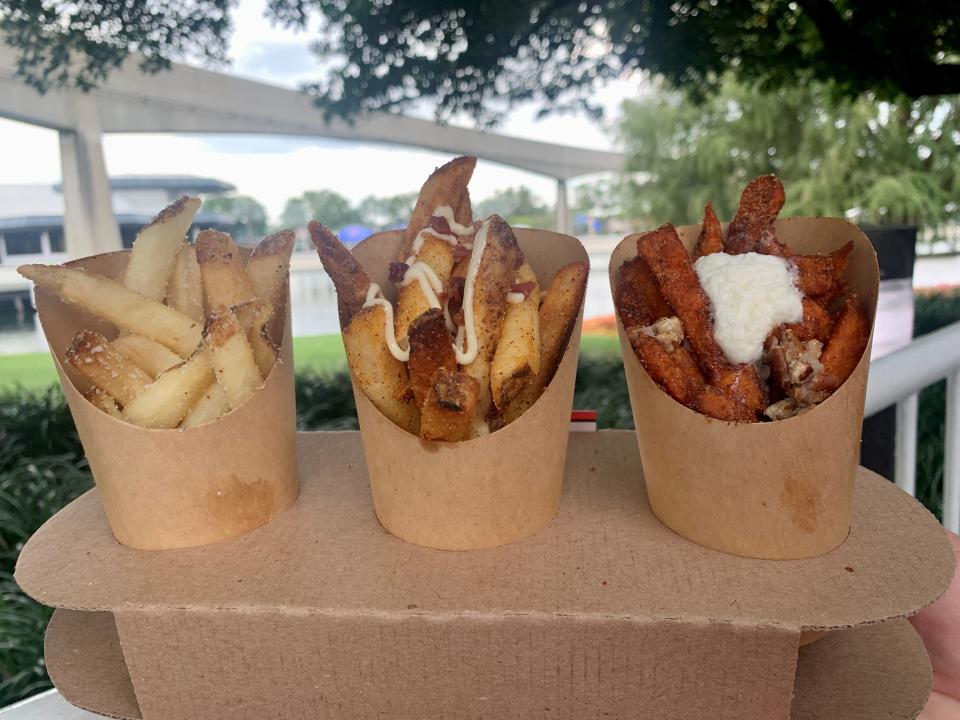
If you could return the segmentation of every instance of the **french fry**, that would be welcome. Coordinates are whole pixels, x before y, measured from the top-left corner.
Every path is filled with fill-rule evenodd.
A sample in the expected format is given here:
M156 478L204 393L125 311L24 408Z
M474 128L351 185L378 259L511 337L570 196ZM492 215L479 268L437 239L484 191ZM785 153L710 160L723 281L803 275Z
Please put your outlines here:
M370 284L369 278L359 263L331 230L319 222L311 221L307 227L325 270L333 281L337 293L339 316L341 328L347 328L353 317L363 309Z
M470 225L473 221L472 208L470 194L468 188L464 187L463 191L457 203L453 208L454 212L454 217L461 225Z
M229 234L213 230L203 230L198 235L196 245L197 258L200 268L208 312L214 312L256 299L256 295L251 282L245 271L238 247Z
M707 202L704 209L704 218L701 231L695 248L694 257L698 258L708 254L723 252L724 248L723 243L722 229L719 221L710 202Z
M841 294L845 287L844 278L849 257L853 249L853 243L849 242L844 246L828 255L817 255L795 256L791 258L791 262L795 264L797 271L797 286L805 297L814 299L824 303L829 304Z
M210 316L204 331L205 342L208 348L210 360L218 383L223 389L231 408L236 408L250 397L260 385L262 378L244 331L233 311L228 308Z
M130 403L124 407L123 416L126 421L142 427L156 429L167 429L176 428L215 379L207 350L201 348L183 363L164 372L149 385Z
M392 422L411 433L418 434L419 426L419 411L416 405L408 400L409 378L406 365L392 355L385 342L385 328L390 319L382 305L375 305L362 309L354 315L342 333L349 366L358 386L377 408Z
M192 245L184 243L179 250L170 280L168 284L166 298L167 304L199 323L205 320L203 287L199 265L197 261L196 248Z
M516 270L516 286L521 286L526 296L521 303L508 303L501 333L491 366L491 394L495 406L502 410L521 392L526 383L540 371L539 302L540 295L538 278L529 265L525 263Z
M785 190L779 179L774 175L763 175L750 182L743 191L736 214L730 224L725 244L726 252L733 254L756 252L785 256L793 254L776 239L773 233L773 224L785 202Z
M651 325L661 318L673 316L674 312L666 302L649 267L642 257L637 257L624 263L620 269L622 278L634 300L632 304L636 325Z
M18 267L19 273L42 287L47 288L58 294L62 300L113 323L122 330L150 338L183 356L191 354L200 343L202 332L200 324L183 314L154 300L149 299L110 279L78 269L58 266L26 265Z
M851 295L846 301L836 320L833 331L820 356L821 372L812 374L796 394L796 399L802 402L818 402L841 386L852 373L861 359L869 340L870 324L866 316L860 308L856 295Z
M789 329L802 341L816 339L825 344L832 331L833 319L825 308L818 302L809 298L803 298L802 302L803 310L803 318L801 322L784 325L784 329Z
M457 370L457 365L450 335L446 327L443 312L438 309L431 309L424 313L411 324L409 332L410 353L407 368L409 374L410 386L417 406L421 408L434 381L435 374L441 368L451 372Z
M418 279L411 283L398 289L395 329L397 340L402 346L406 344L410 324L433 306L424 291ZM438 280L445 286L451 275L454 263L454 247L446 241L427 235L420 251L416 257L417 261L425 263L436 275Z
M705 383L702 373L688 350L681 345L677 345L670 350L654 337L643 332L637 332L631 339L631 343L639 359L650 376L665 392L682 404L691 406L703 391Z
M231 407L223 388L214 380L180 423L180 427L187 428L198 426L214 420L230 411Z
M589 268L586 263L578 262L561 267L554 276L543 297L539 312L540 348L540 370L519 395L502 410L503 424L511 423L536 402L556 372L569 341L583 302Z
M254 355L256 363L262 377L266 378L272 369L278 355L278 349L269 336L267 325L273 315L273 305L259 299L244 303L233 308L239 322L245 333Z
M486 232L486 246L480 259L474 283L472 299L465 297L464 304L471 303L478 350L474 359L463 367L463 371L480 382L480 395L477 405L477 418L485 419L492 403L492 396L490 390L490 368L501 333L507 305L506 297L512 285L515 269L521 256L515 236L507 223L497 215L492 215L477 232L475 243L480 242L480 234Z
M731 422L752 422L756 420L756 413L728 394L713 386L706 386L694 402L694 409L706 416Z
M401 262L411 255L412 248L416 235L426 226L438 207L447 206L455 209L464 207L464 196L478 159L474 157L458 157L435 170L423 184L399 249L397 260ZM470 222L470 217L463 218L455 214L455 220L462 224ZM469 206L469 196L467 195L466 205Z
M121 353L101 334L81 329L75 336L65 355L67 362L90 380L118 401L121 405L125 405L134 399L153 379L149 374L135 364L125 355Z
M291 230L282 230L261 241L247 260L246 273L250 280L256 297L276 308L283 304L280 295L289 274L290 259L295 242L295 233Z
M169 368L182 362L184 358L157 342L141 335L126 334L119 337L112 343L113 347L154 378Z
M165 209L139 231L133 245L123 282L126 287L144 296L158 301L164 298L168 283L186 234L201 203L199 198L183 196Z
M437 369L426 395L422 410L420 426L420 436L427 440L453 442L467 440L470 436L480 392L480 384L475 379L461 372L441 367Z
M113 417L118 419L122 419L122 413L120 408L115 399L96 385L92 385L88 390L83 393L84 397L92 404L104 412Z

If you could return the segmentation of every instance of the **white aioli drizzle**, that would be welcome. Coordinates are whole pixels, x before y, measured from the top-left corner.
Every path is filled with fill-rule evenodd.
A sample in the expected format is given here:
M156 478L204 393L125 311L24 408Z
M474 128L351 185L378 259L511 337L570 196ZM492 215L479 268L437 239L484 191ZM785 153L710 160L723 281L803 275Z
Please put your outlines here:
M409 349L405 350L399 346L396 339L394 329L394 323L393 308L391 303L385 299L379 286L377 283L371 283L368 289L367 296L363 307L370 307L376 305L380 305L384 307L385 327L385 340L389 350L394 357L401 362L405 362L409 360Z
M519 304L523 302L527 297L522 293L516 292L509 292L506 297L506 302L509 304Z
M485 249L487 240L488 222L484 222L476 235L465 281L463 300L464 325L460 327L454 347L457 363L461 365L468 365L476 359L479 349L474 317L473 298L477 274L482 256Z

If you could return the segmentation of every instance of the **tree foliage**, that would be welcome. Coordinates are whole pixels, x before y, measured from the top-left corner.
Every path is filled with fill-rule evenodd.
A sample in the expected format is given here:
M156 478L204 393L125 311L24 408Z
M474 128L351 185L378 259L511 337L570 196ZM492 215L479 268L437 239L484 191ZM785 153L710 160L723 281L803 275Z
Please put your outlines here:
M228 214L233 216L235 220L235 234L240 238L263 238L267 232L267 213L264 207L254 198L243 195L214 195L205 198L203 206L205 211Z
M486 217L492 214L500 215L513 225L523 225L541 227L548 227L553 224L552 209L547 206L524 185L495 191L489 198L474 204L474 216L478 218Z
M334 191L328 190L306 191L301 196L287 200L282 215L282 224L286 227L305 227L310 219L319 220L332 229L337 231L350 224L362 222L362 218L360 213L347 198Z
M884 103L869 95L853 100L837 99L825 85L814 83L766 92L756 85L742 84L726 76L716 94L698 103L690 95L660 86L641 99L626 104L621 131L628 155L628 169L634 173L628 192L632 214L654 221L700 222L705 201L712 201L721 217L731 218L743 185L757 175L774 171L787 187L785 214L850 216L859 222L929 224L960 219L956 198L960 195L960 109L957 98L905 100Z
M309 88L327 114L350 117L364 110L393 110L428 98L442 117L461 111L489 123L518 101L537 99L549 112L578 106L593 109L589 93L595 82L647 70L699 92L716 86L722 73L732 68L742 80L760 81L767 89L814 80L830 81L848 97L870 90L884 97L960 93L960 16L953 1L929 0L628 0L530 0L523 2L412 0L268 0L268 17L287 26L305 28L312 16L323 18L315 48L322 61L323 77ZM191 56L216 59L224 57L231 4L228 0L148 0L142 3L113 0L0 0L0 28L21 54L20 70L37 88L73 82L83 87L98 82L130 52L142 52L144 68L159 69L172 58ZM76 73L67 66L71 56L81 60Z

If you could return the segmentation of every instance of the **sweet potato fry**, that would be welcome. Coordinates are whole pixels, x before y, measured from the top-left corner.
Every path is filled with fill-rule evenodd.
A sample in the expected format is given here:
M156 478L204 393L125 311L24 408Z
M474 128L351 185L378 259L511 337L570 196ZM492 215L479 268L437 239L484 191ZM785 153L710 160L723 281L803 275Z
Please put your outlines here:
M639 331L630 340L638 358L652 379L668 394L682 404L690 406L702 392L704 387L704 379L691 354L680 344L671 351L651 335Z
M704 217L701 231L695 248L694 259L698 258L708 254L723 252L724 248L723 243L722 229L719 221L710 202L707 202L704 209Z
M251 282L245 271L238 247L229 234L213 230L203 230L198 235L196 245L197 258L200 268L208 312L214 312L255 299L256 295Z
M820 356L822 371L811 375L796 394L796 398L802 402L814 402L824 399L821 395L832 393L846 381L858 364L866 348L870 333L870 322L860 307L856 295L851 295L846 301L836 320L833 331Z
M66 353L66 361L84 375L94 384L117 400L120 404L125 405L133 400L153 379L148 373L136 365L125 355L120 352L101 334L81 329L76 335Z
M420 434L425 440L454 442L469 439L480 393L480 386L477 380L461 372L440 367L437 370L429 387L423 406L420 425Z
M122 413L120 408L115 399L96 385L93 385L82 395L92 404L104 412L118 419L122 419Z
M476 165L476 157L457 157L434 171L422 186L398 252L397 261L403 262L410 255L414 240L419 231L426 226L438 207L447 206L454 209L463 207L463 198ZM463 225L472 219L455 215L455 220Z
M794 256L791 261L797 267L797 286L805 297L815 299L827 304L838 298L845 288L845 272L849 257L853 249L853 243L849 242L844 246L828 255L818 255Z
M180 423L180 427L185 428L194 427L214 420L230 411L231 407L223 388L214 380Z
M757 418L757 414L724 392L713 386L706 386L694 402L694 409L706 416L731 422L754 422Z
M204 332L205 340L217 382L223 389L231 408L236 408L244 402L254 393L261 383L262 378L244 331L233 311L228 308L209 317Z
M207 350L201 348L183 363L164 372L149 385L130 403L124 407L123 415L126 421L146 428L163 429L176 428L215 379Z
M569 342L583 303L589 269L587 263L577 262L561 267L556 273L545 293L539 310L540 336L540 370L517 397L502 410L503 424L511 423L535 403L554 376Z
M756 367L751 364L729 365L720 370L714 379L713 384L717 389L755 413L761 412L768 404L768 398L760 381Z
M675 315L665 300L649 267L642 257L637 257L624 263L620 269L623 279L635 298L631 303L639 325L651 325L661 318Z
M331 278L336 288L341 329L346 329L355 315L360 312L364 305L370 284L369 278L359 263L331 230L319 222L311 221L307 227L325 270Z
M409 334L410 355L407 367L409 374L410 384L417 406L422 408L428 393L434 381L435 374L441 368L451 372L457 370L457 365L449 331L447 330L442 310L433 308L424 313L410 325Z
M166 299L169 306L178 310L199 323L203 322L205 318L203 285L195 247L185 242L179 251L167 289Z
M61 299L112 323L122 330L146 336L164 345L182 356L187 356L195 350L201 339L201 326L190 318L177 311L154 300L146 298L115 281L80 269L59 266L25 265L18 268L18 273L40 285L57 293Z
M156 300L162 300L186 234L201 203L199 198L183 196L162 211L137 233L122 282L126 287L146 297Z
M501 334L491 366L491 392L494 405L502 410L521 392L523 388L539 371L540 364L539 311L540 299L539 282L530 265L525 262L516 272L516 282L513 288L522 288L520 294L525 296L521 302L508 303Z
M280 294L288 278L290 261L295 241L295 233L291 230L283 230L267 237L259 243L247 261L245 269L257 298L274 307L279 307L283 304Z
M779 244L772 235L773 224L785 202L785 193L782 183L775 175L765 175L756 178L748 184L742 193L737 211L729 226L725 246L727 253L738 254L749 252L768 252Z
M140 335L124 334L112 342L113 347L154 378L171 367L183 362L183 358L160 343Z
M832 332L833 320L828 311L818 302L809 298L803 298L802 302L803 308L803 318L801 322L784 325L783 328L791 330L801 341L816 339L824 344Z
M406 365L392 355L385 341L386 322L390 322L386 308L381 305L374 305L362 309L354 315L342 333L349 366L358 387L387 418L402 428L414 434L418 434L419 424L419 411L415 403L407 398L410 383Z

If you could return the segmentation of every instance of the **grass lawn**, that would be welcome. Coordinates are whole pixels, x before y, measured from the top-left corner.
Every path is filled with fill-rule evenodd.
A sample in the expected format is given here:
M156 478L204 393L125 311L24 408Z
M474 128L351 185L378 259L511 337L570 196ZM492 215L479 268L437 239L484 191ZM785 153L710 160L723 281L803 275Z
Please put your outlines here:
M57 382L56 372L49 352L0 356L0 388L20 385L30 388L42 388ZM320 372L335 371L345 367L345 355L340 335L323 335L294 338L295 365L298 371L309 370ZM608 355L619 352L619 343L616 336L591 335L583 337L581 346L583 354L594 355Z

